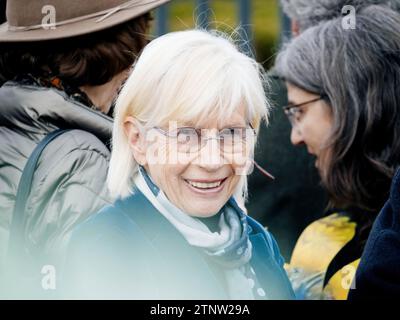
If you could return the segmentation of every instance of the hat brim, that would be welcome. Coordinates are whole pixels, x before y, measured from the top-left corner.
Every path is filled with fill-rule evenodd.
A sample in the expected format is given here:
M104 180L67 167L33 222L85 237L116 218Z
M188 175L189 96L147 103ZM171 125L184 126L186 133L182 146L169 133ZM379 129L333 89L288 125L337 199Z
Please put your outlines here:
M130 20L154 9L171 0L153 0L145 4L128 9L125 9L115 13L100 22L96 22L101 16L55 27L54 29L46 29L42 28L38 29L23 31L10 31L7 22L1 25L0 26L0 43L13 42L31 42L53 40L74 37L100 31L112 27Z

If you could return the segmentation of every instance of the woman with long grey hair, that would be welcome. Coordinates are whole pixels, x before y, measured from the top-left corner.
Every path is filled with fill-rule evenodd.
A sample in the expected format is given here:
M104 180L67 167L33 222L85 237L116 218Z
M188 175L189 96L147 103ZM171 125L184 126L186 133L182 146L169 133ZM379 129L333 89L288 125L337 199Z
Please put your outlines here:
M306 298L328 298L345 299L351 286L355 272L373 221L388 197L392 177L400 162L400 32L400 15L386 6L372 6L361 9L357 14L355 30L342 27L342 19L338 18L307 30L291 42L279 54L276 65L278 72L287 84L289 105L284 109L292 125L291 140L294 145L305 144L309 153L316 157L316 166L319 170L323 185L330 196L330 205L325 217L307 227L297 242L288 269L299 297Z

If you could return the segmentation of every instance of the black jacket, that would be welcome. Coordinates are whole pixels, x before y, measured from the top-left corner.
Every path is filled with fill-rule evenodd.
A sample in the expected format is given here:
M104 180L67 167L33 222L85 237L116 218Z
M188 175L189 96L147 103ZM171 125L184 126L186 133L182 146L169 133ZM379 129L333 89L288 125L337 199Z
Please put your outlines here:
M353 300L377 298L400 298L400 170L398 170L393 180L389 199L376 219L369 237L356 274L356 280L354 284L354 289L349 292L349 300Z

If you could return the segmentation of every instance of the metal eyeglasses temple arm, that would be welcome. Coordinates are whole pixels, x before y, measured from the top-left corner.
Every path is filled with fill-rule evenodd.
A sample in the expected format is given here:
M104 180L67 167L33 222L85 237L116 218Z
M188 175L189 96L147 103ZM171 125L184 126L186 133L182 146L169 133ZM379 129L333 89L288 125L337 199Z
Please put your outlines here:
M253 159L252 160L256 168L263 174L269 178L273 180L275 180L275 177L264 169Z

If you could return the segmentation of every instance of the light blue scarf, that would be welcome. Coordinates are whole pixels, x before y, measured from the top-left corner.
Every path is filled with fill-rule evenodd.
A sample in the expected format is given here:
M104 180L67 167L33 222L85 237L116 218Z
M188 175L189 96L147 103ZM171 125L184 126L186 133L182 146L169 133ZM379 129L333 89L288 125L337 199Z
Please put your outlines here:
M246 215L238 206L232 197L221 210L219 224L219 232L211 232L207 226L199 219L191 216L185 213L170 202L164 193L155 184L151 179L143 167L139 167L139 173L135 179L135 185L158 210L184 237L190 245L197 247L203 251L213 262L222 267L228 294L231 299L245 300L260 299L266 299L266 295L264 291L260 286L254 271L251 267L249 262L252 255L252 245L249 239L249 235L251 229L247 222Z

